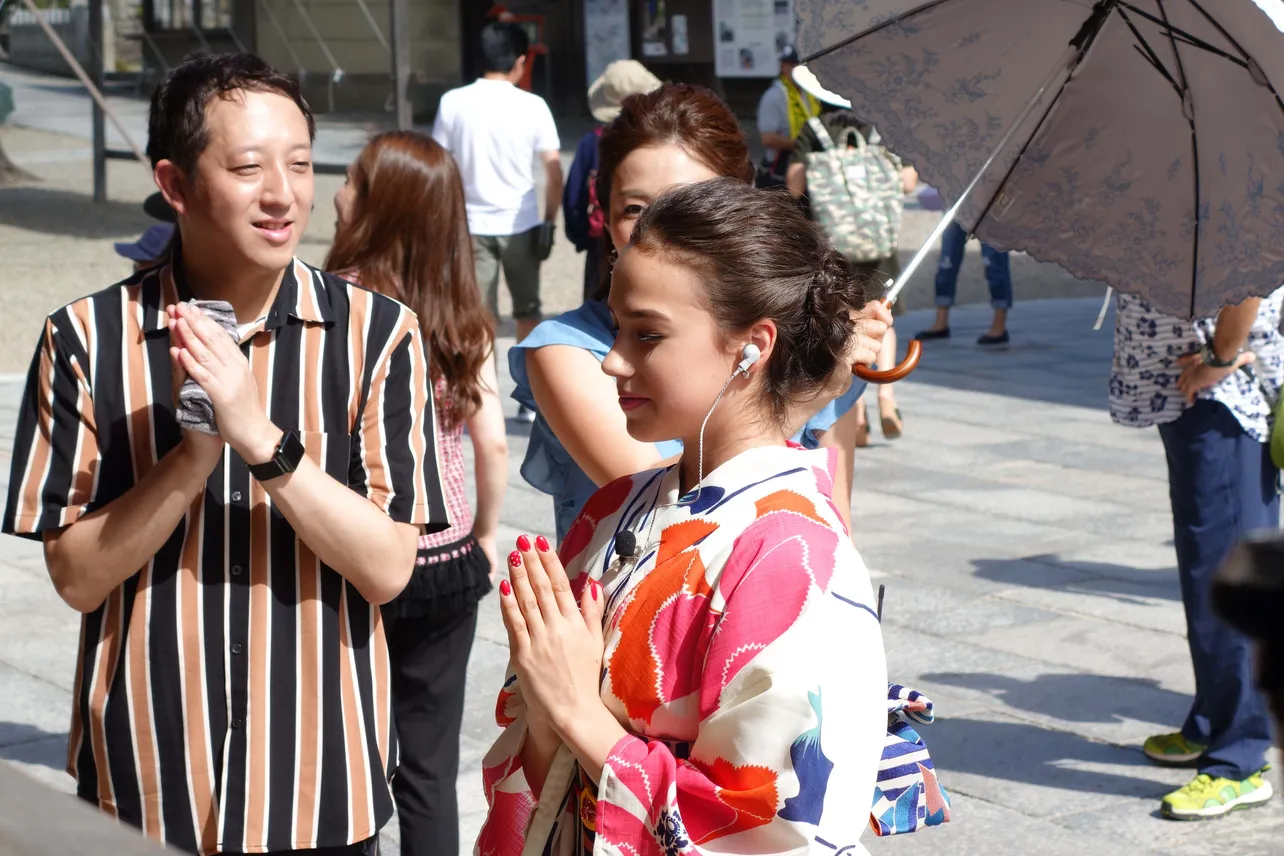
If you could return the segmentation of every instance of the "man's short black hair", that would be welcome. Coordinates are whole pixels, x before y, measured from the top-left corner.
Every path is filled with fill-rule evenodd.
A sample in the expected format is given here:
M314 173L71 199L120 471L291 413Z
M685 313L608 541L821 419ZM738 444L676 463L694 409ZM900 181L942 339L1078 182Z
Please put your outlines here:
M202 51L190 55L168 72L153 93L150 108L147 153L153 169L160 160L170 160L190 176L199 157L210 141L206 122L206 108L214 97L228 98L238 90L276 93L293 100L307 121L310 140L315 139L315 120L301 93L297 79L274 69L258 56L250 53L232 53L216 54Z
M529 49L529 37L523 27L513 21L495 21L486 25L481 32L481 53L483 64L483 73L499 73L506 74L512 71L519 58L525 56Z

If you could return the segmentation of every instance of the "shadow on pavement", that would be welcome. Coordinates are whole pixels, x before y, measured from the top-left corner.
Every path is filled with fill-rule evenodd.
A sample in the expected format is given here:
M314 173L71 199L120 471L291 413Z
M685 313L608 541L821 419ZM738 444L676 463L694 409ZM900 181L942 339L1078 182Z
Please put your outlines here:
M1018 711L1043 715L1070 722L1091 723L1114 723L1129 719L1177 724L1184 718L1191 702L1191 696L1161 687L1154 679L1114 677L1080 673L1062 673L1042 674L1029 681L993 673L936 673L922 675L922 681L988 693Z
M975 774L996 780L993 794L969 786L969 795L990 801L1012 804L1013 785L1019 783L1057 789L1140 798L1160 798L1172 789L1161 781L1104 771L1105 766L1146 767L1147 763L1140 752L1090 740L1074 734L1025 723L944 718L924 730L923 735L945 787L950 788L950 772ZM1029 795L1024 801L1031 804L1039 799Z
M975 339L990 326L991 309L984 305L958 305L951 311L951 339L926 342L918 369L908 378L911 382L1000 396L1072 406L1101 411L1106 409L1113 348L1113 314L1108 315L1101 330L1092 330L1102 302L1098 299L1043 299L1017 304L1007 320L1012 343L1004 348L989 349L978 346ZM903 342L931 323L931 311L913 311L895 321ZM1101 294L1104 289L1090 283L1089 290Z
M86 187L83 194L36 186L0 187L0 225L52 235L82 238L136 239L143 231L157 222L146 215L139 203L108 200L97 204L92 201L91 188Z
M976 577L1004 584L1023 586L1061 592L1102 596L1133 605L1147 605L1146 597L1181 601L1179 578L1175 568L1151 570L1104 563L1063 560L1054 554L1043 554L1017 559L972 559ZM1040 573L1040 567L1076 571L1074 578L1059 574Z
M39 764L55 770L63 770L66 764L67 754L67 733L50 733L29 724L0 721L0 760L12 761L30 764Z

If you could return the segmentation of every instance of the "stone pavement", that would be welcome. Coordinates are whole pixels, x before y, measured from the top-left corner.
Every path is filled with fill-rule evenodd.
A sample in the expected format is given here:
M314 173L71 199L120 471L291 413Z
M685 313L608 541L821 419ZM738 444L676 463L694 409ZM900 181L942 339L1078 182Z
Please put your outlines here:
M1093 332L1097 300L1052 300L1020 305L1012 318L1014 345L1006 352L983 352L971 344L989 320L984 306L957 310L954 341L932 343L919 371L897 387L908 433L895 445L876 440L856 460L855 538L877 579L887 587L884 625L891 677L927 692L936 703L940 719L924 733L955 806L952 824L911 836L866 842L874 854L907 853L925 847L945 856L1037 853L1047 856L1160 854L1171 856L1280 852L1284 801L1214 823L1176 824L1157 817L1158 799L1187 778L1186 772L1152 768L1138 750L1145 735L1176 725L1184 715L1192 685L1172 550L1162 451L1156 433L1114 427L1103 409L1111 343L1109 329ZM78 621L51 591L36 544L3 537L0 556L0 756L65 793L72 789L62 767ZM493 596L484 606L470 668L459 787L466 843L484 817L478 762L494 735L493 700L506 660L504 635ZM501 539L552 530L549 501L523 484L517 472L525 446L526 427L510 422L512 457ZM7 478L20 377L0 379L0 479ZM897 326L911 332L927 321L927 312L910 312ZM396 852L396 829L389 827L386 852Z

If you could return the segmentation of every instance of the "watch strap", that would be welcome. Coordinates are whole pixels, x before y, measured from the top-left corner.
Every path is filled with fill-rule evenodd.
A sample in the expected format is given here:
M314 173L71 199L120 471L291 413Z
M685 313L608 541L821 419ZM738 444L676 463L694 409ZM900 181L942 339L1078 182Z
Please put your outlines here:
M1205 364L1214 368L1228 368L1234 365L1238 354L1229 360L1222 360L1218 357L1210 342L1203 347L1202 358Z
M260 483L294 472L304 455L304 448L296 434L292 431L286 430L279 441L270 460L259 464L249 464L248 468L252 476Z

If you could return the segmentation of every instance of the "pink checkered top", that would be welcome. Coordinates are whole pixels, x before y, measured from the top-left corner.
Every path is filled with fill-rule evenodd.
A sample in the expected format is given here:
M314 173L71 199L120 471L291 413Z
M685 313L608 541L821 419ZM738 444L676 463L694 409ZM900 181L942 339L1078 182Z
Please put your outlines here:
M468 496L463 445L463 432L464 426L462 421L450 427L450 418L454 407L447 393L444 379L439 379L434 385L434 399L437 423L439 461L447 508L453 525L449 529L430 535L422 535L419 540L419 550L429 550L454 543L468 536L472 531L473 518Z

